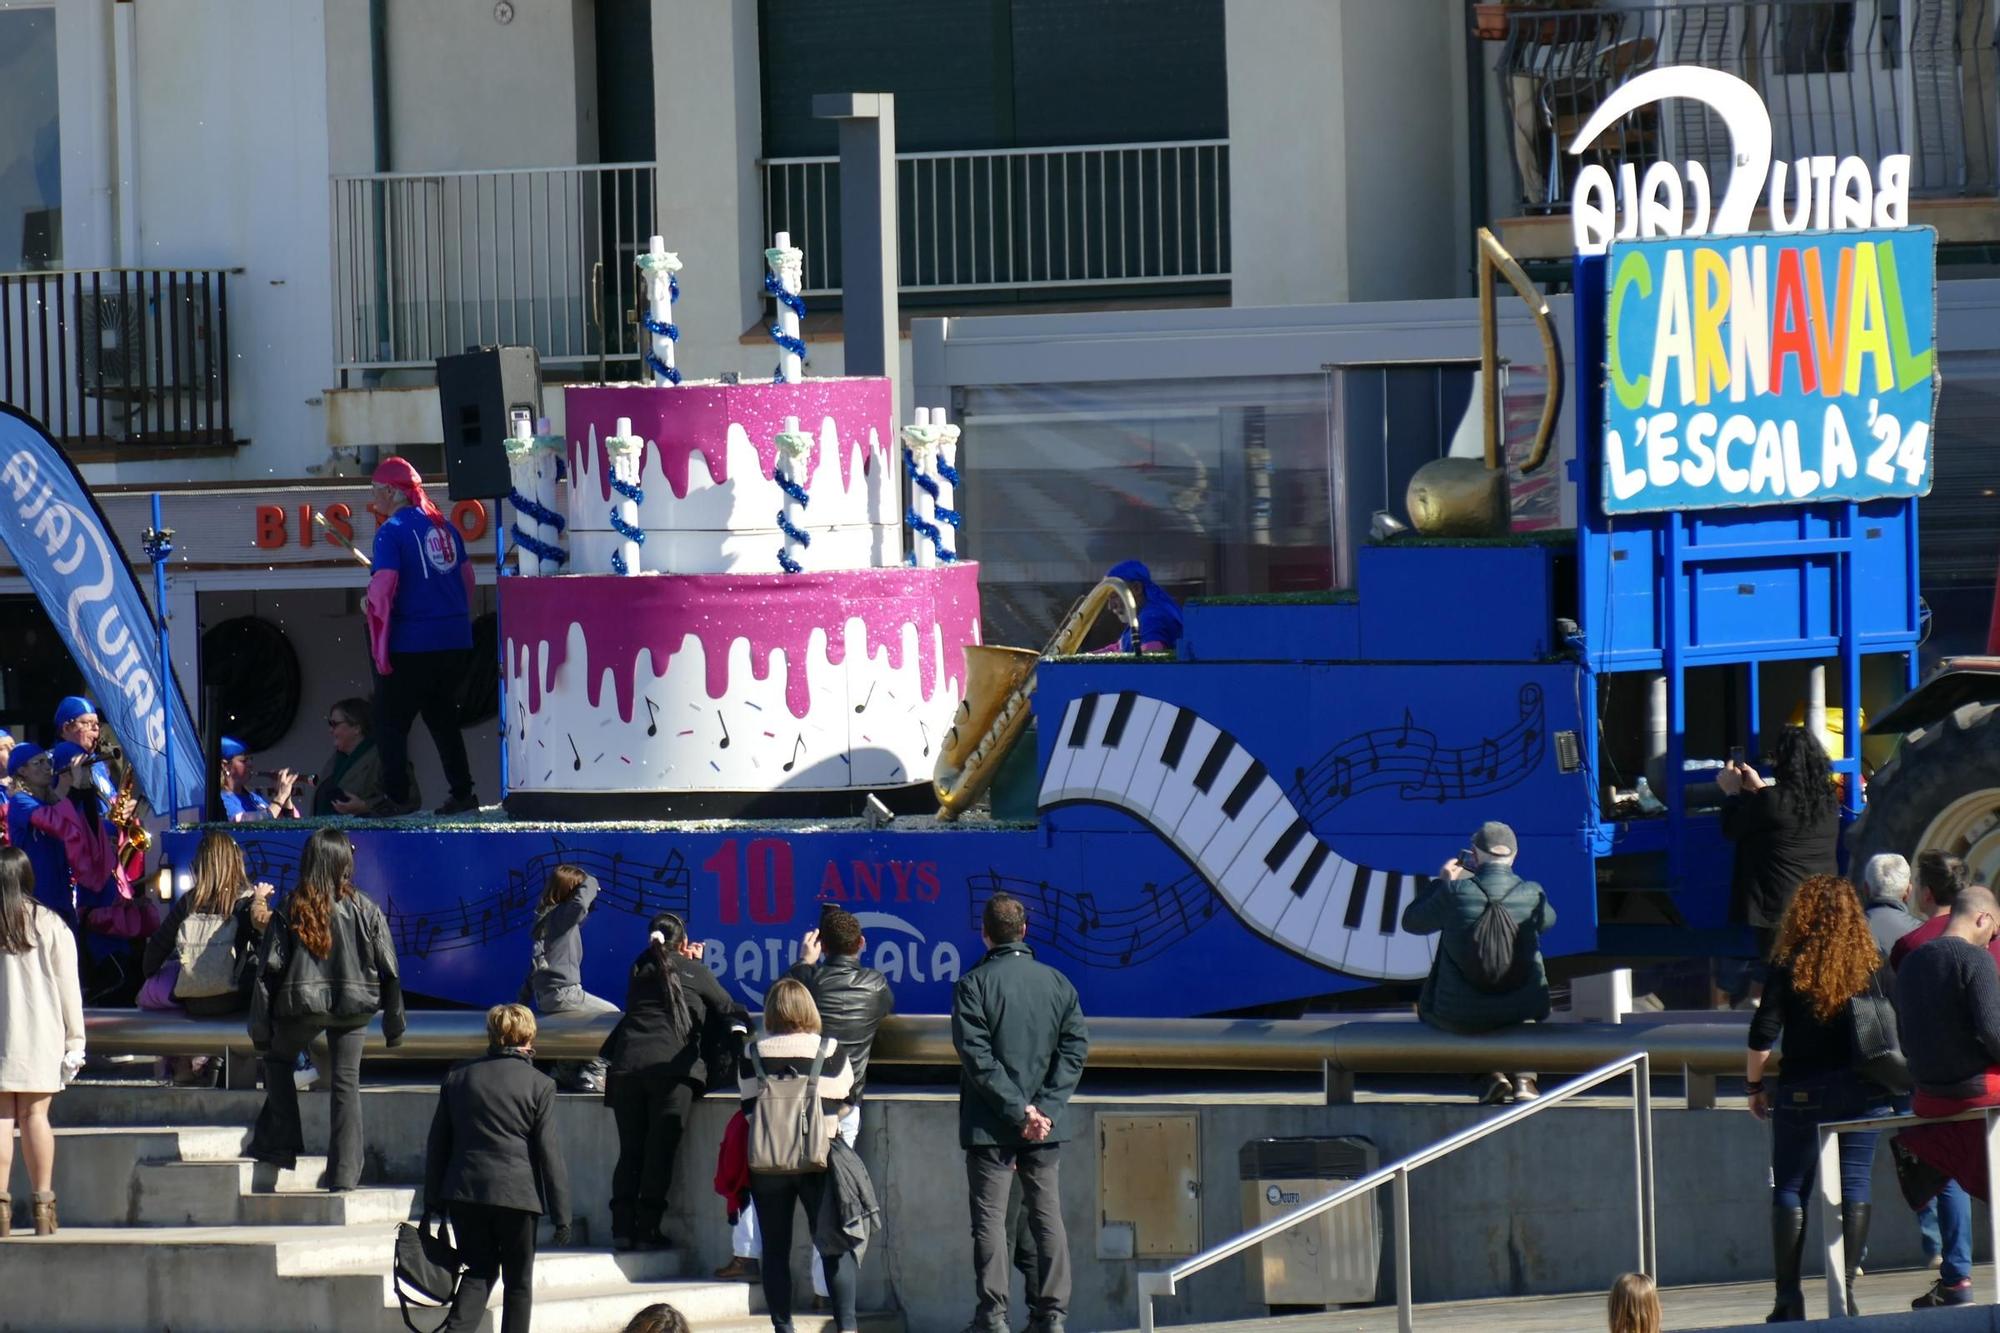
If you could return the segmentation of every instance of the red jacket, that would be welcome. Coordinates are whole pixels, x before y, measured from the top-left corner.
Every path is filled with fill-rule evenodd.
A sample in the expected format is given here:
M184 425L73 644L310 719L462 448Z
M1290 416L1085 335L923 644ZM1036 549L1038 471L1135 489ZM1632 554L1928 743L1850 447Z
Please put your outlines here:
M727 1124L719 1146L718 1157L713 1189L728 1202L729 1220L734 1223L740 1210L748 1203L750 1191L750 1173L748 1163L748 1123L744 1111L739 1107Z

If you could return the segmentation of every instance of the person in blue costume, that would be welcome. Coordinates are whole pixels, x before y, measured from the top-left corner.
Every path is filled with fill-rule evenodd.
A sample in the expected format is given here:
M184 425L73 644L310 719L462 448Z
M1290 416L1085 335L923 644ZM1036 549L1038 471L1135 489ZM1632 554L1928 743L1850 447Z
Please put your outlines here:
M373 815L412 814L417 804L408 780L408 730L421 716L438 751L450 795L433 813L447 816L479 809L458 715L460 695L472 642L470 609L475 579L462 536L427 496L420 475L406 459L391 456L374 471L371 507L382 519L374 541L372 569L365 605L375 679L374 716L385 791Z
M250 752L240 740L226 736L219 742L222 762L220 773L221 799L225 816L231 823L284 817L297 818L299 812L291 797L297 779L290 769L281 769L276 772L277 785L270 800L249 786L253 774Z
M1137 646L1129 626L1121 637L1119 652L1171 652L1176 649L1183 630L1182 612L1174 599L1151 579L1149 568L1142 561L1128 560L1111 567L1106 576L1124 580L1139 593L1139 632Z
M13 782L6 813L9 844L23 851L29 858L34 874L36 899L57 913L74 929L78 925L68 857L60 838L35 828L31 820L35 811L55 801L53 768L47 750L24 741L16 745L8 756L8 773Z
M59 739L73 743L93 757L89 772L92 783L107 805L116 797L116 789L106 763L98 754L103 728L94 704L82 696L68 696L59 703L54 719Z

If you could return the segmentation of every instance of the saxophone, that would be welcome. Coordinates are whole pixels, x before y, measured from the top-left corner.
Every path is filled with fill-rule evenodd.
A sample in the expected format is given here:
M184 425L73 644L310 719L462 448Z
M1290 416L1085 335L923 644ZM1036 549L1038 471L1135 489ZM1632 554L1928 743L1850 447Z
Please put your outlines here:
M1115 606L1122 621L1137 634L1137 601L1131 586L1119 579L1106 578L1078 601L1043 651L986 645L966 645L967 685L950 730L941 744L934 776L934 792L939 804L938 820L952 822L989 786L1002 760L1030 721L1036 668L1043 659L1077 652L1106 606Z
M138 816L134 795L136 770L128 763L123 765L124 774L118 789L118 797L113 803L110 816L114 826L118 828L122 841L128 850L144 855L150 847L152 836ZM118 813L121 809L126 813L121 818Z

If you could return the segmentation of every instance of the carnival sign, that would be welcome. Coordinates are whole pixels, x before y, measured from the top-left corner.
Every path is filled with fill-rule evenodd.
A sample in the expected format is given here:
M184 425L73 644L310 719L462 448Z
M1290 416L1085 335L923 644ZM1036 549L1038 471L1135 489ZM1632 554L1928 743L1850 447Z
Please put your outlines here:
M1935 357L1933 299L1935 232L1920 228L1894 231L1730 238L1685 238L1615 243L1607 260L1604 509L1610 513L1922 496L1930 490Z
M90 697L118 739L150 804L164 811L168 801L167 739L171 733L175 789L182 807L201 805L204 767L196 729L176 680L159 676L155 622L131 574L129 563L80 475L38 424L12 407L0 403L0 536L89 683Z

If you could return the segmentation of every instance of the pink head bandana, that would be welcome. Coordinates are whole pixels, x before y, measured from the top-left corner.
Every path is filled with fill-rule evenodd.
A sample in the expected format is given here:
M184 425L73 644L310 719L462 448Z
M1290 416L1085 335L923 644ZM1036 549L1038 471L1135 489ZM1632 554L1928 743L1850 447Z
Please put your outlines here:
M400 491L438 526L442 526L446 520L435 504L427 496L421 476L407 459L400 456L391 456L380 463L370 478L373 483Z

